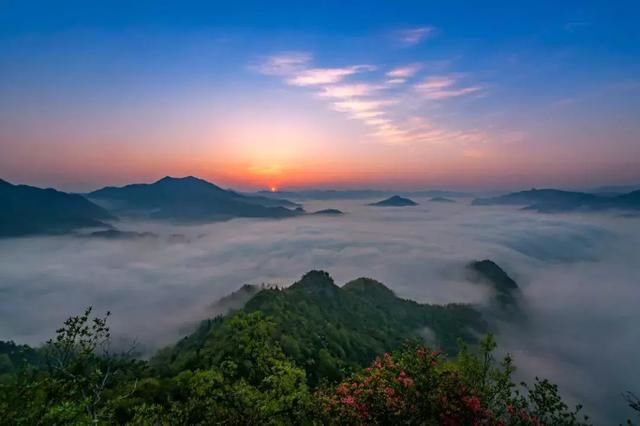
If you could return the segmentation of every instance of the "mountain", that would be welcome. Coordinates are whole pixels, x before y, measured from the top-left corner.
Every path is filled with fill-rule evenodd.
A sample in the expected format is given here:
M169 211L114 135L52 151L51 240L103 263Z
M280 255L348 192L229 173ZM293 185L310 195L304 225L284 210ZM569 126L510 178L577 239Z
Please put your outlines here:
M53 234L64 233L84 227L111 227L103 222L115 219L112 215L103 208L76 194L70 194L52 189L45 189L24 185L15 185L0 179L0 236L18 236L40 234Z
M245 284L242 287L228 295L223 297L210 305L210 311L216 315L225 315L233 311L243 308L246 303L256 294L262 290L271 287L264 284L259 285Z
M501 307L505 307L517 305L517 296L519 292L519 287L515 281L501 268L493 261L485 259L481 261L473 261L467 265L470 281L488 285L495 291L495 299Z
M578 203L591 202L599 198L595 195L581 192L575 192L552 189L532 189L530 190L517 192L490 198L477 198L473 200L472 205L525 205L540 204L563 203Z
M286 289L264 289L251 296L243 308L228 316L204 322L196 332L180 341L176 346L165 351L155 360L155 364L171 371L178 371L185 368L208 368L221 363L232 348L227 346L231 331L226 324L236 316L243 318L258 313L273 323L272 346L281 347L286 355L307 371L310 382L317 383L323 377L333 380L338 379L347 372L367 364L381 353L399 348L406 339L421 339L421 333L428 329L434 334L438 345L451 354L457 352L457 339L474 342L478 334L486 331L486 323L480 314L470 306L457 304L443 306L422 304L400 298L384 285L372 279L360 278L338 287L328 273L321 271L311 271Z
M640 190L640 184L633 185L614 185L602 186L585 190L584 192L597 194L598 195L609 196L613 196L627 193Z
M637 190L626 194L620 195L612 199L616 204L627 207L631 209L640 209L640 190Z
M112 341L106 317L92 315L91 308L67 319L52 339L38 349L0 341L0 410L3 425L71 424L136 425L383 425L390 424L425 425L534 425L589 426L587 415L580 417L580 407L568 408L555 384L536 377L535 383L516 385L512 357L494 358L495 340L490 336L477 340L488 329L480 313L466 305L424 305L398 298L387 286L371 278L359 278L339 288L325 271L311 271L285 290L243 286L223 303L231 312L202 323L199 329L172 347L159 351L150 361L130 357L134 347L123 353L107 351ZM482 261L480 271L496 272L495 265ZM629 396L631 409L638 405L637 398ZM474 344L456 346L457 339Z
M473 200L472 204L485 206L490 205L522 205L524 209L547 213L579 211L597 211L617 209L622 210L640 210L640 191L635 191L627 194L617 195L599 195L581 192L575 192L552 189L534 189L523 191L490 198L478 198Z
M132 215L158 219L201 222L242 217L284 218L301 214L288 208L296 205L288 201L261 197L246 196L230 190L226 190L204 180L189 176L182 178L166 177L152 184L134 184L121 187L107 187L88 194L89 198L125 215Z
M406 197L468 197L472 195L468 193L440 190L409 191L375 190L368 189L356 190L325 190L313 190L290 191L279 191L275 192L267 191L259 191L258 194L265 197L284 197L290 199L304 200L309 199L318 200L367 199L387 197L396 194Z
M449 203L454 203L455 201L451 199L445 197L437 196L439 197L434 197L429 200L430 202Z
M401 197L397 195L391 197L374 203L369 204L370 206L391 207L414 206L419 205L411 199Z
M122 231L115 228L111 229L91 232L87 235L88 237L105 239L110 240L130 240L144 238L157 238L159 235L149 232Z
M315 215L327 215L332 216L341 215L345 214L340 210L331 208L329 209L325 209L313 212L312 214Z

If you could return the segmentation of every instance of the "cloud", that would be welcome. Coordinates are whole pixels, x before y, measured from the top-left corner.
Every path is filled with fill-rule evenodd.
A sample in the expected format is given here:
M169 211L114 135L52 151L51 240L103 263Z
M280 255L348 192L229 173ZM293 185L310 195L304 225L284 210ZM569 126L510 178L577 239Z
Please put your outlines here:
M366 120L384 115L384 111L366 110L363 111L353 112L352 117L357 119Z
M250 66L250 68L264 75L273 75L282 76L292 74L304 69L312 61L312 55L307 52L283 52L278 54L269 56L257 64Z
M477 92L483 89L481 86L475 86L457 87L458 80L454 75L431 76L421 83L415 85L414 87L424 98L435 100L439 100L457 97Z
M353 100L337 102L333 104L336 110L342 112L348 112L359 113L364 112L377 111L386 106L391 105L398 102L395 100L388 99L384 100Z
M421 66L420 64L414 64L401 67L395 68L390 71L386 73L387 77L393 78L404 79L409 78L413 76L420 70Z
M289 84L296 86L310 86L331 84L338 83L346 77L359 73L369 71L373 71L377 67L370 65L356 65L338 68L310 68L313 56L307 52L293 52L283 52L265 57L259 62L250 66L250 69L265 75L280 76L285 77L285 81Z
M345 99L368 96L384 87L382 86L378 85L359 83L361 84L339 85L324 86L319 93L319 96L323 97Z
M458 74L432 76L408 89L400 86L415 76L424 65L423 63L412 63L387 70L380 82L372 82L370 78L364 82L362 74L376 70L377 66L360 64L337 67L319 67L312 64L312 54L305 52L282 52L265 58L253 69L263 74L282 77L286 84L299 87L311 87L316 89L315 95L330 100L332 110L346 114L349 119L359 120L372 131L368 134L375 140L387 144L429 143L471 143L478 140L486 140L486 135L476 131L463 131L447 129L432 124L426 125L426 121L418 125L413 121L402 118L407 112L397 113L402 109L396 107L407 90L416 90L426 99L437 100L466 95L480 90L479 86L460 87L457 83ZM432 27L424 27L405 31L403 35L405 39L416 42L434 32ZM353 77L353 82L344 82L349 77Z
M399 125L388 123L382 123L373 134L377 137L382 138L386 143L395 144L406 144L410 143L429 144L441 144L445 143L449 144L453 143L458 144L474 144L488 140L488 135L484 132L473 130L464 131L448 129L434 124L422 117L413 117Z
M400 44L407 47L409 46L413 46L428 38L433 36L436 32L436 28L432 26L425 26L413 28L397 31L396 35L396 39L400 42Z
M376 209L365 206L367 200L307 201L304 206L309 211L332 207L349 213L338 218L311 216L279 221L245 219L199 226L180 226L122 221L122 229L155 232L160 238L125 241L109 241L70 237L0 239L0 338L35 344L47 339L68 315L75 314L92 304L97 313L112 310L112 334L121 338L136 338L149 349L174 342L202 319L212 315L209 304L246 283L269 282L288 285L312 268L329 270L339 284L363 275L377 278L400 296L431 303L466 302L482 304L488 296L484 289L466 282L462 273L464 264L473 259L491 258L516 279L522 289L527 323L497 324L499 346L514 355L519 377L530 379L535 374L559 383L561 392L585 403L596 424L622 424L626 413L619 392L636 387L640 371L640 340L636 337L640 314L637 308L640 227L637 218L622 218L614 215L558 216L519 211L517 207L471 207L465 199L445 205L430 203L428 199L413 196L421 205L410 209ZM185 234L183 242L169 242L171 234Z
M299 86L310 86L331 84L338 83L346 77L362 72L375 70L375 67L371 65L357 65L341 68L320 68L308 69L297 72L287 79L287 82L292 85Z

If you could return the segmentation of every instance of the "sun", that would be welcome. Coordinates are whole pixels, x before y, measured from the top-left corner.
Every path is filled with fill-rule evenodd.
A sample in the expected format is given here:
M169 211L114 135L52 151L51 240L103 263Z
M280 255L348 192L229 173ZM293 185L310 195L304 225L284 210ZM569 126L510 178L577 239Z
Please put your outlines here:
M276 191L277 193L278 189L276 186L271 186L270 189L270 191L275 193Z

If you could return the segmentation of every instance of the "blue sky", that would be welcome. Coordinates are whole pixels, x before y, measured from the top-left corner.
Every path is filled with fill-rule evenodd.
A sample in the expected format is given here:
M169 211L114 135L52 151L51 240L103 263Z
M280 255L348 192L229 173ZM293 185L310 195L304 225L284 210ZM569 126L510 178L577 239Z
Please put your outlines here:
M196 174L220 183L243 188L322 186L327 187L424 187L481 188L536 186L583 186L640 181L640 35L638 29L640 6L632 2L484 2L480 8L473 2L144 2L3 2L0 14L0 177L14 181L81 191L100 185L152 180L165 175Z

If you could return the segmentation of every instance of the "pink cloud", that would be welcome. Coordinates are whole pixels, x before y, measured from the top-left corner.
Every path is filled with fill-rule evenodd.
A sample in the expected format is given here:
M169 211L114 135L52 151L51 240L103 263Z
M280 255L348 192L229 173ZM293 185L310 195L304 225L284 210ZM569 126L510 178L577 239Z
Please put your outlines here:
M397 32L397 38L400 43L405 46L411 46L415 45L419 43L425 39L432 36L436 34L436 28L431 26L426 26L422 27L418 27L409 29L402 30Z
M387 77L400 79L404 79L409 78L413 76L420 70L421 66L420 64L414 64L406 66L395 68L390 71L386 73Z
M480 91L483 87L479 86L455 87L457 83L456 77L452 75L446 75L444 76L435 76L427 78L424 82L414 85L415 89L421 93L425 97L429 99L438 100L461 96L473 93Z
M371 95L374 92L382 88L380 87L382 86L369 84L353 84L349 85L338 85L324 86L318 96L334 98L351 98Z
M376 70L375 67L370 65L356 65L342 68L320 68L308 69L295 73L291 78L287 79L287 83L297 86L307 86L333 84L339 82L348 76L361 72Z

